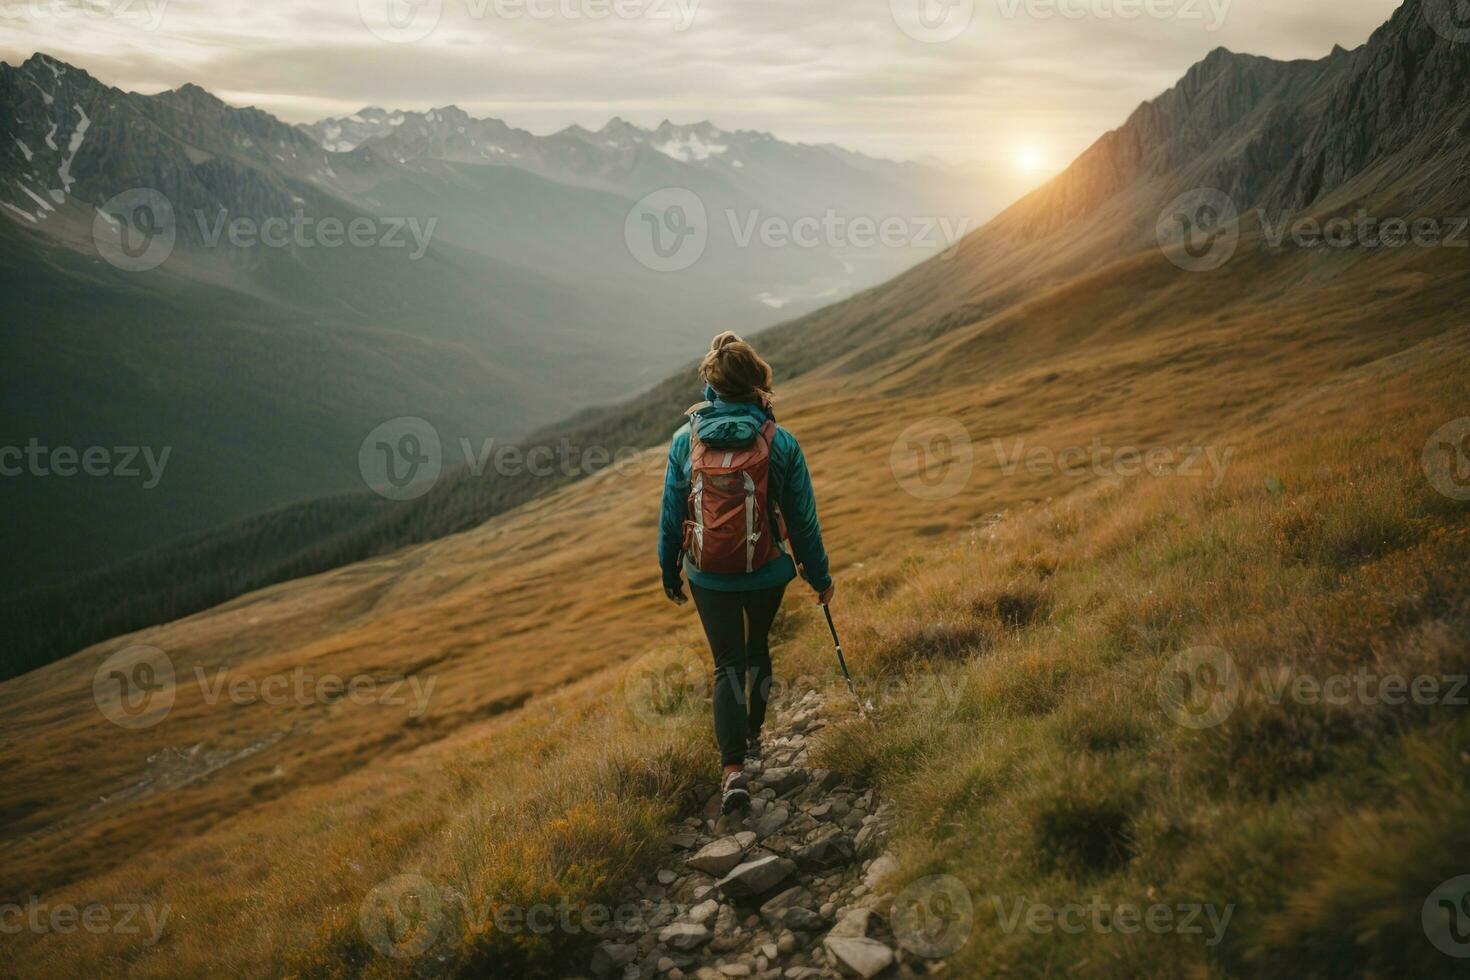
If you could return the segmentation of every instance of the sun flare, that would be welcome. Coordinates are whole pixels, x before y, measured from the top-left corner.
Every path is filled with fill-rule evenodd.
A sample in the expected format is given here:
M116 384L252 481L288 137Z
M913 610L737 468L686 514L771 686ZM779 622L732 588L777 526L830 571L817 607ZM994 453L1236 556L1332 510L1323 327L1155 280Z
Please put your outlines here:
M1015 154L1014 163L1018 171L1026 175L1034 175L1043 171L1046 166L1045 158L1039 149L1033 146L1026 146L1020 148Z

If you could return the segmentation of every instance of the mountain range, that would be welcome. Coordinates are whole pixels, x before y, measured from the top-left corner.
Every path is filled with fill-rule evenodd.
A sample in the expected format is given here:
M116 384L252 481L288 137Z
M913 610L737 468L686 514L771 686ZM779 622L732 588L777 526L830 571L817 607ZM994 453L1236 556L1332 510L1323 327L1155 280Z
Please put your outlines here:
M329 151L350 152L365 149L402 165L427 159L467 164L498 164L511 166L557 182L636 198L666 186L688 187L719 208L761 206L771 213L787 216L850 210L854 202L862 202L877 214L908 214L924 209L987 216L1016 188L997 185L999 173L955 173L937 166L879 159L831 145L792 144L755 130L724 131L708 121L681 125L665 120L653 129L642 128L615 116L596 132L575 125L543 137L510 126L498 119L475 119L454 105L421 112L390 111L370 106L351 116L327 119L301 128Z
M824 240L809 249L741 240L739 223L838 213L859 217L957 215L984 204L986 192L947 174L700 125L678 129L679 150L622 124L617 148L570 130L543 139L448 109L420 114L365 110L363 121L292 127L257 109L232 107L194 84L148 97L112 88L78 68L39 53L19 66L0 65L0 259L9 323L0 351L5 446L170 450L169 465L156 487L123 480L33 478L0 484L6 505L27 518L10 529L13 547L32 558L3 572L7 590L63 584L158 547L283 505L362 487L359 447L376 425L396 417L424 418L437 429L449 465L463 460L462 448L515 438L588 405L628 396L679 364L716 327L754 329L884 278L939 248L938 242L862 249ZM667 186L696 194L707 209L704 251L677 273L651 268L632 248L644 195ZM715 168L721 140L743 155ZM470 140L504 151L481 158Z

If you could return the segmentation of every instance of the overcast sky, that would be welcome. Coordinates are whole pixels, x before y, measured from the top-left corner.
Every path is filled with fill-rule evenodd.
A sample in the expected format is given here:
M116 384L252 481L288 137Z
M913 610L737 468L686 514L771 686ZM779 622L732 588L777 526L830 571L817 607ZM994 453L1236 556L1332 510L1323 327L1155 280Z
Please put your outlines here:
M1399 6L1399 0L0 0L0 58L15 65L39 49L81 67L109 84L147 93L195 81L231 103L256 105L292 122L351 113L365 105L419 109L451 103L543 134L575 122L596 130L613 114L643 125L709 119L725 128L754 128L797 142L829 142L900 159L932 154L956 161L1030 159L1048 169L1057 168L1217 46L1282 58L1322 58L1335 43L1355 48Z

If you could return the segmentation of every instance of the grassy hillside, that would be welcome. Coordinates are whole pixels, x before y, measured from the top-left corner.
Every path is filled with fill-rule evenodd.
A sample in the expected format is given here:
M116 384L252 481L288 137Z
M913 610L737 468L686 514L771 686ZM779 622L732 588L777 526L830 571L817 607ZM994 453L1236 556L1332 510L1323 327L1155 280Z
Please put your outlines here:
M782 388L784 419L807 447L839 577L839 612L854 665L882 703L879 735L855 723L823 735L830 762L870 778L898 805L904 876L953 873L975 893L976 928L958 963L1005 962L1024 976L1070 967L1090 975L1258 974L1364 949L1392 969L1438 965L1410 936L1422 881L1450 878L1464 784L1458 709L1272 705L1255 684L1282 663L1304 673L1462 671L1464 505L1434 492L1418 462L1430 434L1464 410L1468 335L1436 302L1470 288L1447 252L1373 256L1357 276L1328 275L1337 255L1265 256L1254 249L1214 276L1182 275L1160 256L1140 257L1028 305L1023 329L1005 316L955 330L899 364L825 366ZM659 599L650 547L661 462L657 450L635 465L564 488L463 534L244 597L208 613L116 640L7 683L2 721L17 747L3 763L10 799L3 894L164 902L180 917L153 948L125 936L20 937L26 969L221 973L247 958L282 973L391 975L499 968L549 973L587 953L575 938L514 936L454 922L428 959L407 963L376 955L357 924L357 908L381 881L410 870L489 902L607 899L636 870L708 773L702 706L684 706L652 727L640 696L619 686L627 662L702 672L702 645L687 615ZM337 700L208 699L206 685L181 681L171 713L156 726L123 732L89 708L92 674L107 654L139 642L166 650L179 676L257 680L293 671L434 681L425 709ZM1056 940L1001 930L988 895L1052 902L1093 893L1236 905L1222 944L1102 934ZM1158 706L1157 679L1177 653L1203 645L1227 650L1249 683L1230 718L1210 730L1181 729ZM963 493L939 502L911 495L911 471L890 468L894 442L913 422L952 417L971 433L975 465ZM1023 448L1211 448L1226 467L1168 476L1009 464ZM780 630L782 673L834 680L820 623L795 592ZM257 917L248 937L233 927L242 904ZM1111 289L1146 302L1110 306ZM1246 290L1275 276L1287 289Z
M933 874L956 875L974 896L974 933L951 961L962 975L1213 976L1454 976L1461 966L1429 943L1419 911L1439 884L1464 872L1470 840L1470 714L1467 710L1470 508L1436 490L1421 469L1425 438L1466 402L1467 335L1463 330L1308 391L1257 429L1236 432L1240 450L1223 482L1145 479L1064 500L862 579L874 601L848 612L850 642L878 690L889 692L877 733L855 719L827 742L822 763L870 776L899 802L904 842L899 884ZM1109 916L1079 933L1008 927L1016 908L1088 906L1097 895L1104 907L1199 906L1228 916L1222 935L1127 930ZM1197 715L1181 709L1180 694L1196 699ZM1200 665L1221 668L1211 688ZM1179 688L1181 672L1203 688Z

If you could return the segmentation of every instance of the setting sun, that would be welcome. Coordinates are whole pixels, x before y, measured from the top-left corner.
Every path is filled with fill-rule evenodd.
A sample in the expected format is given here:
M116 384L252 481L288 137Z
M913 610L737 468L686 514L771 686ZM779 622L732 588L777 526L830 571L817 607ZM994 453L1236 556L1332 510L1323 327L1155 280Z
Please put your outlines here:
M1021 173L1029 175L1038 173L1045 169L1046 164L1042 153L1035 146L1027 146L1019 149L1015 154L1014 161L1016 167Z

